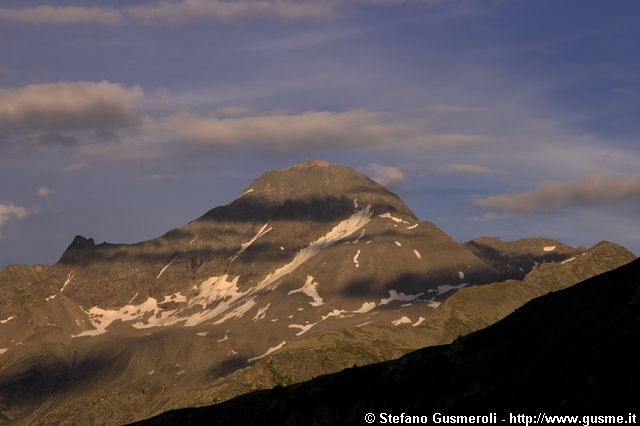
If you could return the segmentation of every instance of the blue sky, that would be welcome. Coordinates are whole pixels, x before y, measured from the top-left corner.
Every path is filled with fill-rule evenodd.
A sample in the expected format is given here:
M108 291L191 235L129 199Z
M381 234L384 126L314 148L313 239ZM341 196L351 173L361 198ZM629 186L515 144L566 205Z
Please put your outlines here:
M483 234L509 239L541 235L588 246L606 238L640 253L640 149L640 56L638 52L640 4L636 1L452 0L235 0L178 0L157 2L0 0L0 263L54 263L76 234L111 242L132 242L151 238L194 219L212 207L230 202L260 173L315 157L354 167L384 183L404 198L419 218L431 220L461 242Z

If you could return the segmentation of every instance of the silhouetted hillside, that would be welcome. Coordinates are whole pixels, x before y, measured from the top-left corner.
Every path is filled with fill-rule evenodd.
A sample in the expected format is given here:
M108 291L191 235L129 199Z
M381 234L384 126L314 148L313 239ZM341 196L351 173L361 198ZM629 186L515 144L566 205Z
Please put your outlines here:
M437 411L452 414L502 412L513 413L606 414L626 415L640 407L637 395L640 370L636 343L640 337L640 259L593 278L574 286L533 300L497 324L457 340L453 344L421 349L397 360L347 370L289 387L257 392L214 406L173 411L149 420L144 424L258 424L315 425L362 424L365 413L405 413L428 416Z

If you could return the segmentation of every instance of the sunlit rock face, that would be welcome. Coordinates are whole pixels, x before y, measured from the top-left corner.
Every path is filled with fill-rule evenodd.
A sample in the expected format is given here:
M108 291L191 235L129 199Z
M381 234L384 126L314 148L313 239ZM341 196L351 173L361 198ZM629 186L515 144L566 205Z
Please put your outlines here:
M6 417L27 421L66 415L76 407L91 406L92 414L82 420L109 418L118 423L137 419L171 407L175 398L202 383L207 383L258 362L300 340L334 330L377 324L398 328L425 325L425 319L438 304L462 288L495 282L511 275L504 265L509 259L478 245L460 245L429 221L419 221L399 197L355 170L312 159L284 170L269 171L248 186L237 199L159 237L132 245L97 243L78 235L55 265L32 267L13 264L0 273L0 408ZM539 240L540 257L515 264L525 275L539 263L567 261L583 252L553 241ZM123 400L104 396L117 390L123 394Z

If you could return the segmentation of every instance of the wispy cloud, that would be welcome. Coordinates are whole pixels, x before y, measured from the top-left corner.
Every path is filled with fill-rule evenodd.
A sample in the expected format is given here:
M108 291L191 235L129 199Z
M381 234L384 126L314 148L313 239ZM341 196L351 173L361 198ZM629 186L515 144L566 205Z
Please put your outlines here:
M79 170L85 167L85 164L83 163L73 163L68 165L67 165L64 170L68 172L74 172Z
M29 214L29 210L23 207L17 206L11 203L5 204L0 203L0 238L2 238L2 228L12 221L19 220L26 218Z
M47 4L31 7L0 8L0 20L10 21L26 24L47 24L51 25L84 24L118 25L129 22L150 25L182 25L205 21L231 21L243 18L258 17L270 17L284 19L315 19L333 15L334 3L325 1L253 0L222 1L218 0L184 0L182 1L161 1L117 8L106 8L79 6L58 6Z
M440 104L438 105L434 105L429 108L430 111L438 113L456 114L463 113L478 113L483 111L482 108L469 106L465 105L452 105Z
M406 176L404 171L398 167L382 165L377 163L374 163L367 167L372 174L372 179L389 189L396 190L400 189L405 180Z
M175 110L153 111L153 115L143 113L148 100L140 86L131 87L112 83L69 82L27 86L23 88L0 90L0 141L27 144L31 147L47 145L80 146L81 154L98 156L105 155L133 158L166 156L187 150L256 148L272 152L303 152L318 149L390 149L397 151L421 151L439 148L459 148L487 141L483 136L463 133L440 133L431 128L428 120L413 118L406 120L382 112L356 109L347 111L257 112L242 106L231 106L213 109L210 113L179 112Z
M127 87L106 82L94 83L77 82L73 83L62 83L31 85L16 89L0 89L0 138L20 134L44 140L61 143L71 142L68 136L60 132L85 129L96 130L103 128L123 127L135 123L138 119L135 104L143 99L143 91L138 87ZM50 136L43 139L43 135Z
M74 24L91 24L114 25L126 23L140 23L148 25L183 25L206 21L225 22L258 17L272 18L288 20L302 20L332 18L350 7L378 5L393 6L431 6L444 2L440 0L233 0L192 0L170 1L166 0L116 8L88 6L57 6L49 4L26 7L0 8L0 20L36 25L41 24L57 25Z
M125 12L131 19L147 24L161 24L178 25L207 20L222 21L229 21L247 17L260 16L273 17L285 19L312 19L332 15L332 7L328 2L318 1L314 2L306 1L270 0L245 0L229 1L207 0L185 0L180 2L163 2L146 4L127 8Z
M570 207L579 207L601 205L610 205L628 202L640 204L640 177L626 177L600 173L588 176L584 178L568 181L548 181L532 191L517 193L512 193L493 196L476 200L476 205L486 208L499 210L510 215L527 215L535 213L547 213Z
M80 23L85 24L118 25L124 21L123 15L119 10L115 10L103 8L79 6L65 6L39 5L41 6L16 8L0 8L0 20L11 21L26 24L49 24L53 25L76 24Z
M143 182L153 182L178 181L182 181L182 176L174 174L168 174L154 173L138 178L138 181Z
M40 186L37 191L37 195L40 197L46 198L54 192L54 191L49 188L45 186Z
M438 172L444 173L463 174L497 174L502 172L492 169L488 167L479 165L462 163L452 164L442 166L438 168Z

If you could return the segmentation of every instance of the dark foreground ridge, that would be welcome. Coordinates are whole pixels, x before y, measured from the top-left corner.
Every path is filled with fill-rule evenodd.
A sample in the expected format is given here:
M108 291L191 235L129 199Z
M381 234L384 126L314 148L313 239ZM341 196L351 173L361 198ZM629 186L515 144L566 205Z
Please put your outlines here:
M297 385L249 394L217 405L171 411L138 424L307 425L364 424L365 413L402 413L431 416L435 411L454 415L500 413L612 414L625 416L640 409L637 391L640 375L636 343L640 337L640 259L571 287L533 300L497 324L457 340L453 344L421 349L397 360L346 370Z

